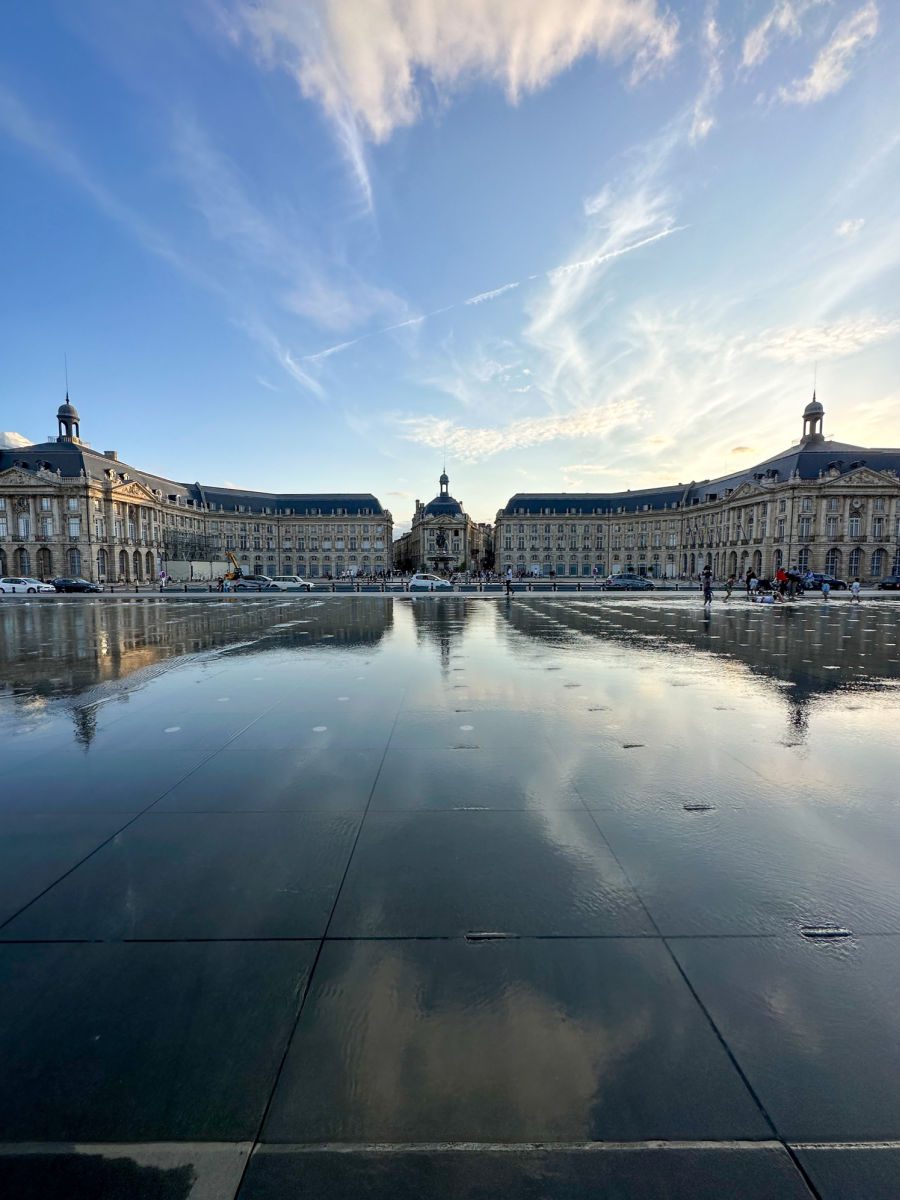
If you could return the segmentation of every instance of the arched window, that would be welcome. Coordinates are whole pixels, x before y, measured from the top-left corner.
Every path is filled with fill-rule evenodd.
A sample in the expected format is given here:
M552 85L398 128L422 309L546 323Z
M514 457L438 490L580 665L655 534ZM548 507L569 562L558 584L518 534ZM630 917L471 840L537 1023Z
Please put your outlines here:
M45 547L41 547L38 551L37 556L37 568L39 577L46 580L52 577L52 557L49 548Z
M148 581L152 581L156 575L154 557L152 552L148 551L145 556L146 564L146 574Z
M7 565L6 552L0 547L0 576L4 576L7 575Z
M762 570L762 554L760 550L755 550L752 559L752 567L754 572L759 576Z
M848 572L851 578L858 577L863 569L863 561L862 550L858 547L854 547L850 552L848 559Z
M884 573L884 568L886 555L884 549L877 549L872 552L871 559L870 573L872 578L881 578Z
M782 566L783 556L781 549L776 549L773 553L773 575Z
M828 550L825 559L825 573L836 577L840 575L842 562L842 555L840 549L836 548L832 548Z
M140 551L135 550L133 554L133 567L134 579L137 583L142 581L142 556Z
M24 576L30 576L31 572L31 564L30 555L27 549L23 547L18 547L14 553L14 571L17 575Z
M67 568L71 577L80 577L82 570L82 559L80 550L75 547L70 547L67 553Z
M798 571L805 574L810 568L810 551L809 547L802 547L798 553L797 561Z
M102 548L97 551L97 577L100 582L105 581L108 575L108 558L107 551Z
M129 581L129 564L127 552L123 550L119 552L119 578L123 581Z
M900 547L896 550L895 550L892 567L892 574L900 574Z

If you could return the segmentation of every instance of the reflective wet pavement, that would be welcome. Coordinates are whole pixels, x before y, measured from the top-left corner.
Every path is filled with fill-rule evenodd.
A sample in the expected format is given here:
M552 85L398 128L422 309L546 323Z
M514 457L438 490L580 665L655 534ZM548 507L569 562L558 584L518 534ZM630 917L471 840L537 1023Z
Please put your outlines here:
M900 1189L900 1038L900 839L897 816L900 605L829 606L817 601L772 611L736 600L706 615L695 601L521 594L512 601L474 596L245 598L19 603L0 606L2 776L0 826L0 1194L74 1198L475 1197L895 1197Z

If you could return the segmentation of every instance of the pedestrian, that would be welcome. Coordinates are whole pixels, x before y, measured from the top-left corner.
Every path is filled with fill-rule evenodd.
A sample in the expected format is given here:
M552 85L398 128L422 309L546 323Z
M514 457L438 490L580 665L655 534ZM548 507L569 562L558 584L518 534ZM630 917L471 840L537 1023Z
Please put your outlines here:
M730 574L727 579L725 589L725 594L724 599L730 599L736 580L734 574Z
M713 597L713 593L711 579L711 574L707 569L703 576L703 589L704 607L710 607Z
M861 584L858 577L853 580L853 581L850 587L851 595L851 602L855 601L860 604L860 598Z
M825 601L828 601L829 597L830 589L830 585L827 580L823 580L821 587L822 594Z
M505 582L505 592L507 598L512 598L514 591L511 572L508 572Z
M748 582L748 593L751 600L755 599L759 588L759 578L754 574L752 572Z

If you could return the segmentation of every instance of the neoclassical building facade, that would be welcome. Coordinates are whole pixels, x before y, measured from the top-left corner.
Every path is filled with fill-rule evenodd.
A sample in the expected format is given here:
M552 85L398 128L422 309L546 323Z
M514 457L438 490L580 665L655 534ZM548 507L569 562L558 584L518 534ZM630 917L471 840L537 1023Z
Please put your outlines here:
M869 449L824 438L824 408L814 397L803 411L803 432L799 443L758 465L738 473L690 484L605 494L528 493L514 495L497 515L495 530L496 569L515 573L586 577L631 572L653 578L693 578L708 564L717 579L752 569L760 576L771 576L781 565L875 582L886 574L900 574L900 449Z
M97 452L80 438L80 416L68 399L57 411L58 437L47 443L0 450L0 575L81 576L96 581L148 582L175 561L221 562L230 550L247 573L294 574L311 577L385 573L391 565L392 516L372 494L271 494L175 482L125 465L114 451Z
M475 522L464 510L462 503L449 494L449 478L444 471L439 478L439 494L426 504L417 499L411 529L394 543L394 564L399 570L410 571L421 570L443 572L459 569L476 571L482 569L489 539L484 527Z

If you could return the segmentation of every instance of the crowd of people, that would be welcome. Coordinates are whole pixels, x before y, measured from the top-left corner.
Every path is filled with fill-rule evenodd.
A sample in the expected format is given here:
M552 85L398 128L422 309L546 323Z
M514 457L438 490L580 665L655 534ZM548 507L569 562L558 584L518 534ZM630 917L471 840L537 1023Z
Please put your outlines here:
M773 579L761 578L750 568L741 580L748 600L755 603L774 604L792 601L810 591L819 592L825 601L829 599L831 585L828 578L817 577L812 571L802 573L795 568L787 569L779 566ZM713 598L712 570L708 565L701 573L700 579L703 593L704 605L710 605ZM738 577L732 573L726 581L724 599L729 601L738 583ZM860 602L861 582L857 576L850 585L851 601Z

